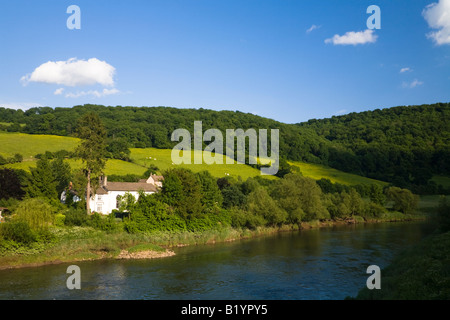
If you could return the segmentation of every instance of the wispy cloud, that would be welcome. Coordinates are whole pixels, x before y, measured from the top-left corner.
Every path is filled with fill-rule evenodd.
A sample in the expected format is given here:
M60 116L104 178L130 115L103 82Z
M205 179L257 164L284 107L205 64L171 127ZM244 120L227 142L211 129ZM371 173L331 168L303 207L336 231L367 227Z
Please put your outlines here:
M320 28L322 26L318 26L314 24L313 25L305 31L307 32L305 33L310 33L315 30Z
M431 38L434 42L438 45L450 44L450 0L439 0L439 2L430 4L423 10L422 14L427 22L430 28L434 29L438 29L438 31L434 31L427 34L427 37Z
M402 73L411 72L412 70L412 69L408 67L405 67L400 69L400 73Z
M63 93L64 89L65 88L59 88L55 90L54 95L61 95Z
M403 82L402 85L403 88L414 88L420 86L424 84L424 82L420 81L417 79L416 79L411 82Z
M77 98L85 96L92 96L98 98L111 95L119 94L121 92L117 89L113 88L114 89L104 89L101 91L95 90L83 91L75 93L68 92L65 96L67 98Z
M337 34L330 38L325 40L325 43L331 43L335 45L357 45L369 43L375 43L378 37L378 36L374 34L374 30L366 29L368 30L356 32L352 31L348 32L341 36Z

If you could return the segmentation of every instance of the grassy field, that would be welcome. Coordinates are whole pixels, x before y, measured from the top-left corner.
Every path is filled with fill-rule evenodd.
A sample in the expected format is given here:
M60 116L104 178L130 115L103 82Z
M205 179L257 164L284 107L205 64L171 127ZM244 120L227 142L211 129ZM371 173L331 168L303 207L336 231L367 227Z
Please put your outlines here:
M18 133L10 133L0 132L0 155L6 157L10 157L19 152L24 158L24 160L32 160L35 155L39 153L43 153L46 151L55 152L61 150L73 151L79 143L79 140L75 138L50 135L33 135Z
M163 149L147 148L143 149L131 148L131 159L136 163L146 167L153 165L159 168L160 172L176 166L189 169L194 172L198 172L206 170L210 172L213 176L218 177L232 176L236 177L240 176L244 180L250 177L261 175L259 170L243 164L226 164L226 156L223 156L223 164L193 164L193 159L192 164L183 164L177 165L173 164L171 156L172 149ZM272 176L265 176L270 179L276 179ZM194 155L190 155L192 160ZM196 153L201 151L192 151Z
M332 183L338 183L346 185L369 184L378 184L385 187L388 183L382 181L371 179L353 174L347 173L328 167L322 165L305 163L299 162L289 162L291 165L299 167L304 176L310 177L316 180L320 180L321 178L325 178L329 179Z
M441 185L445 188L449 188L450 186L450 177L447 177L435 175L431 180L435 182L437 185Z
M16 153L22 154L24 158L23 163L18 163L6 165L6 167L17 169L22 169L27 171L36 165L34 157L37 153L53 152L61 150L73 151L80 141L76 138L47 135L32 135L17 133L8 133L0 132L0 155L7 158L12 156ZM131 174L142 175L150 165L157 166L160 172L176 166L172 162L171 155L172 149L138 148L131 148L131 157L133 163L117 160L109 160L106 166L105 173L108 175L114 174L121 175ZM290 162L291 165L299 167L304 176L310 177L316 180L323 178L331 179L331 181L347 185L364 184L373 184L386 185L387 183L347 173L321 165L298 162ZM223 156L223 164L181 164L180 167L187 168L195 172L207 170L215 177L220 177L231 176L236 177L240 176L243 180L260 175L260 171L247 165L237 164L226 164L226 156ZM81 168L81 162L74 160L68 160L73 169ZM264 176L270 179L275 179L275 177L269 176ZM446 178L448 182L450 185L450 178Z

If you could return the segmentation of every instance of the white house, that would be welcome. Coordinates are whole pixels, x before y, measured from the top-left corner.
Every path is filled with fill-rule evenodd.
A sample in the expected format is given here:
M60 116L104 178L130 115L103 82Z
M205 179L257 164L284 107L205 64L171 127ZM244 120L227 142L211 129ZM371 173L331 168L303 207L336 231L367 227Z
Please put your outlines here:
M130 193L138 200L140 190L147 194L152 194L157 192L162 186L163 177L161 176L152 175L147 179L143 179L136 183L128 182L108 182L106 176L100 179L100 187L96 190L96 194L90 199L90 207L92 212L97 212L101 214L110 214L114 209L118 209L119 205L118 197Z

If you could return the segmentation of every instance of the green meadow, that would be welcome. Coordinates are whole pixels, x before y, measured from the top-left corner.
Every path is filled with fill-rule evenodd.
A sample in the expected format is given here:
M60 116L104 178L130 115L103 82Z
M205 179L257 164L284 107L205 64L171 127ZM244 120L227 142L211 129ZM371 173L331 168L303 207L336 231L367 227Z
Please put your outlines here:
M79 143L79 139L68 137L64 137L52 135L34 135L18 133L10 133L0 132L0 154L4 157L10 157L19 152L24 158L24 160L32 160L35 155L41 153L45 153L45 151L55 152L61 150L73 151Z
M299 168L303 175L314 179L319 180L323 178L329 179L332 183L339 183L345 185L372 184L377 184L381 186L389 185L387 184L389 183L381 181L368 178L357 175L344 172L325 166L317 164L313 164L300 162L289 162L290 165L295 166Z
M193 158L194 154L191 154L191 164L183 164L177 165L173 164L171 155L172 149L140 148L130 148L131 153L130 157L133 162L129 162L118 160L108 160L105 170L105 174L109 175L113 174L118 175L134 174L141 175L152 165L157 167L160 172L177 166L189 169L195 172L206 170L216 177L226 177L224 176L240 177L245 181L247 178L261 175L260 170L243 164L226 164L226 155L216 155L216 157L222 157L223 164L194 164ZM33 135L18 133L6 133L0 132L0 155L6 157L10 157L17 153L23 154L24 162L5 165L5 167L29 171L30 167L35 167L36 163L35 155L47 151L55 152L61 150L73 151L79 143L79 139L67 137L48 135ZM318 180L322 178L326 178L335 183L336 182L346 185L369 184L375 183L383 186L388 184L387 183L347 173L328 167L322 165L299 162L288 162L293 166L299 167L303 175ZM81 161L77 160L67 159L73 169L81 168ZM276 179L276 177L270 176L263 176L269 179Z

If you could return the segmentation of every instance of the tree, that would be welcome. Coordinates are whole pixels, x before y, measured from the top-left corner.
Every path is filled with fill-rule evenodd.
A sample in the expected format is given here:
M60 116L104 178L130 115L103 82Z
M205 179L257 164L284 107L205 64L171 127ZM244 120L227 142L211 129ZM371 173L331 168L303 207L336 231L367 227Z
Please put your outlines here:
M91 181L94 176L101 175L106 164L105 154L106 156L106 131L99 117L96 113L91 112L80 118L76 134L82 141L75 151L78 157L81 158L83 165L83 169L87 179L86 194L86 208L87 214L91 213L89 200L94 193L91 189Z
M247 200L247 209L250 214L257 217L262 217L268 226L276 226L280 225L286 221L287 215L286 211L282 210L272 198L264 187L260 187L249 194Z
M59 196L56 189L57 185L57 182L54 176L50 163L47 158L43 158L38 160L35 168L30 169L31 173L30 182L28 188L28 195L33 198L40 197L51 199L55 199Z
M277 200L280 206L288 212L289 218L291 223L299 222L299 218L305 221L310 221L316 219L326 219L330 217L329 213L322 202L322 192L315 180L295 173L288 174L276 184L272 193L273 197Z
M380 205L384 205L386 200L386 197L383 192L383 188L380 186L376 184L371 184L369 190L369 196L371 201L375 203Z
M190 170L180 168L182 169L172 169L167 171L163 174L164 178L161 196L164 202L174 208L176 213L178 213L183 219L197 217L203 210L201 187L198 177Z
M406 189L402 189L397 187L391 187L386 190L387 199L390 201L393 201L393 209L400 212L405 213L412 213L416 208L418 204L418 196L413 194L410 190Z
M222 206L223 198L222 194L218 187L216 178L213 177L209 171L203 171L196 174L199 180L201 185L201 189L202 197L201 201L204 206L204 208L208 210L213 208L217 208Z
M112 140L111 140L108 145L107 144L106 150L108 153L108 157L113 159L117 159L121 160L128 161L131 153L128 147L128 144L125 138L116 138Z
M4 199L8 200L10 198L22 199L25 194L20 178L16 171L9 169L0 169L0 199Z
M37 231L48 228L53 222L55 217L55 208L48 204L44 199L38 198L34 198L28 199L22 201L15 210L14 221L23 222L27 224L33 231Z
M70 165L67 163L61 158L57 158L51 162L50 167L51 169L56 182L56 190L58 195L59 195L68 187L71 180L72 180L71 169Z

